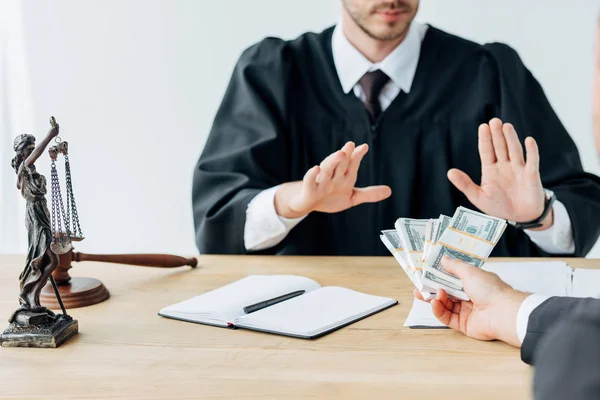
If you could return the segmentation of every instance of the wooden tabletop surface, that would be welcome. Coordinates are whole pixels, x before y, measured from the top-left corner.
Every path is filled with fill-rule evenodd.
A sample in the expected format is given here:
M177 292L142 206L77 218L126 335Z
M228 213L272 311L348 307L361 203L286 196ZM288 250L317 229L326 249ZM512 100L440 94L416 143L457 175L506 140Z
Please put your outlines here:
M198 268L161 269L98 263L75 263L70 275L93 277L103 280L112 297L101 304L70 311L79 322L80 334L58 349L0 348L0 399L170 399L227 398L298 399L302 398L427 399L529 399L532 369L520 361L519 351L503 343L475 341L450 330L413 330L402 327L412 304L412 285L392 257L302 257L200 256ZM305 340L243 330L230 330L161 318L156 313L163 307L221 286L251 274L276 274L306 275L324 286L337 285L372 294L396 298L400 304L316 340ZM23 266L24 256L0 256L0 316L7 318L17 306L18 276ZM600 260L565 259L573 267L593 268L600 265Z

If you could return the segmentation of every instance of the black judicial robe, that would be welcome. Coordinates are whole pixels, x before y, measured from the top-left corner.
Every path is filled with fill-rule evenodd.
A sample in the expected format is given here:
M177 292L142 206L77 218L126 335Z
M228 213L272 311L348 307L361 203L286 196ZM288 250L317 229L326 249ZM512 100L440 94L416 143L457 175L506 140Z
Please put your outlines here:
M307 33L291 41L267 38L243 52L236 66L195 171L193 183L193 207L197 245L201 253L236 254L248 253L243 242L247 205L260 191L283 183L302 179L307 170L351 140L358 144L367 143L371 148L361 163L356 186L389 185L393 191L391 197L379 203L361 205L339 213L312 213L295 227L278 246L255 253L297 255L389 255L379 238L380 230L392 228L398 217L423 218L438 217L440 213L452 216L457 206L475 207L448 181L446 173L451 168L463 169L477 184L482 177L478 148L478 126L494 117L513 123L522 141L532 135L538 142L541 155L541 176L544 187L554 190L558 198L566 207L572 222L577 256L584 256L596 242L600 227L600 179L583 171L576 146L552 109L540 86L512 48L502 44L478 45L430 26L423 41L417 69L410 93L401 92L375 123L371 123L363 104L352 92L344 95L335 68L331 47L332 27L318 34ZM520 230L509 226L491 256L548 256Z

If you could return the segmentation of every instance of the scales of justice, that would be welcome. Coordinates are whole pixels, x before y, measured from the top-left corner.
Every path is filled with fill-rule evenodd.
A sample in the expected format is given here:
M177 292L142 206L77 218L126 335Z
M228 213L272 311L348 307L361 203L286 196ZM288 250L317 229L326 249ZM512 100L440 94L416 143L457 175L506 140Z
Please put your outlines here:
M37 347L56 348L78 333L78 322L68 315L66 309L89 306L106 300L111 296L102 282L93 278L71 277L69 271L73 262L86 261L106 262L151 267L172 268L188 265L195 268L198 260L164 254L83 254L74 251L73 242L84 240L73 190L68 142L60 140L59 126L54 117L50 117L51 128L45 138L36 146L34 136L27 134L17 136L14 143L15 157L11 164L17 175L17 186L27 203L25 220L28 233L28 252L25 266L19 277L20 284L19 307L9 318L9 326L0 336L0 345L4 347ZM53 140L54 144L47 149L51 160L51 208L49 209L46 200L46 178L37 172L34 164ZM60 157L64 158L66 199L64 203L56 164ZM50 309L60 309L63 314L56 314Z

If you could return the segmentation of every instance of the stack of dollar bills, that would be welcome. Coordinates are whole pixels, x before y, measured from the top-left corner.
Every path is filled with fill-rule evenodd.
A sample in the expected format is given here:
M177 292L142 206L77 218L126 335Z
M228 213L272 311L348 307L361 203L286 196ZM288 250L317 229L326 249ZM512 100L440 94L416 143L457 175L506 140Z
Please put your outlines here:
M458 207L452 218L441 214L438 219L421 219L399 218L395 223L395 230L383 230L380 237L382 241L398 262L416 287L426 299L432 298L438 289L442 288L450 295L463 300L468 300L468 296L464 292L461 280L445 271L441 265L443 256L462 260L469 264L481 268L502 235L506 227L507 221L462 207Z

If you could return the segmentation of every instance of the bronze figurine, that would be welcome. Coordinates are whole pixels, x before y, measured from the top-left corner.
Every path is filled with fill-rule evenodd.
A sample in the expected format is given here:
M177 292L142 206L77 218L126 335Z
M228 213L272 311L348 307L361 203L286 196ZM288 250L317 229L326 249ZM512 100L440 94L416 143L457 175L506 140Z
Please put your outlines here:
M45 138L35 147L35 136L28 134L21 134L14 140L14 150L16 154L11 164L17 175L17 186L26 201L26 224L28 235L28 252L25 267L19 277L20 281L19 307L9 318L10 325L0 338L1 346L26 347L57 347L78 332L77 322L67 315L63 307L63 314L56 314L40 304L40 294L49 279L53 282L51 274L59 266L59 258L52 250L53 236L50 217L46 199L46 178L37 172L34 164L52 140L59 135L59 126L52 116L50 122L52 126Z

